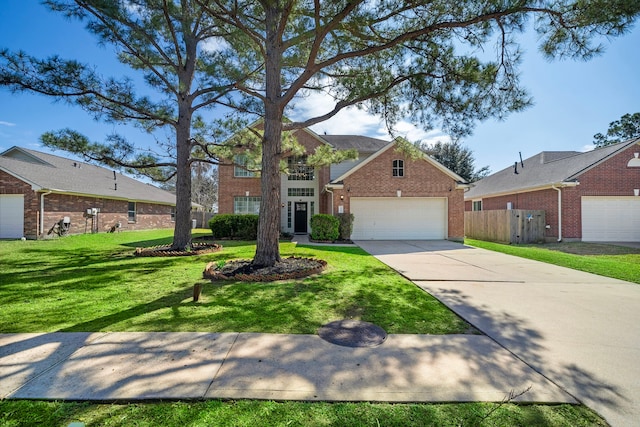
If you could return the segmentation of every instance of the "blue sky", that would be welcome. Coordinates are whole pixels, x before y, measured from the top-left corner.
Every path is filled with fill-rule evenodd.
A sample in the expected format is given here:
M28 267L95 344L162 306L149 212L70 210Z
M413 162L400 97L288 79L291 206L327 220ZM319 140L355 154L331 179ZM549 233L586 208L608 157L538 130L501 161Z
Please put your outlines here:
M528 34L523 39L524 58L521 68L522 82L534 98L534 106L521 113L511 114L504 121L491 120L478 124L473 135L465 139L464 143L474 152L477 167L488 165L494 173L509 166L519 159L518 152L525 158L544 150L565 150L584 151L592 146L593 135L598 132L605 132L609 123L624 114L640 112L640 29L637 24L626 36L610 40L602 39L606 52L590 61L547 61L536 51L535 36ZM66 20L57 14L49 12L35 0L4 0L0 17L0 48L22 49L31 54L42 57L54 54L94 64L107 75L128 74L128 70L114 59L112 47L97 47L95 38L85 31L80 23ZM119 126L96 123L82 110L41 96L25 94L12 94L4 89L0 89L0 152L15 145L42 150L37 140L42 133L67 127L75 129L95 140L103 140L105 134L125 129ZM378 119L358 110L344 111L332 120L312 127L317 133L346 134L358 134L386 138L384 128ZM439 131L424 132L406 123L400 123L398 131L412 140L434 141L444 137ZM301 107L301 111L310 112L327 105L317 97ZM132 138L146 139L136 130L124 130Z

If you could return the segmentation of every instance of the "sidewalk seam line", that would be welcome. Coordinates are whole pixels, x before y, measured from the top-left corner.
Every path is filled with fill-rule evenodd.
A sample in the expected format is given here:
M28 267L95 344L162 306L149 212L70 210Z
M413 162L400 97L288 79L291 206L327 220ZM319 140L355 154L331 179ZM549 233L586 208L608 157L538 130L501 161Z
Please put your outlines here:
M235 345L241 333L235 333L235 337L233 341L229 347L226 353L223 357L219 367L216 371L213 377L205 391L203 395L202 394L202 399L205 399L207 395L211 389L215 381L223 367L228 357Z

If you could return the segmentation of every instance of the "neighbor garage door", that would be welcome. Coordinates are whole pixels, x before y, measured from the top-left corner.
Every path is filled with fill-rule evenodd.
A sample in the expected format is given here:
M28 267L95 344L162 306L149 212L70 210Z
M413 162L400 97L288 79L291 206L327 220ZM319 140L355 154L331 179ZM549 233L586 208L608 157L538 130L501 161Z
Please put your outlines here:
M24 233L23 229L24 207L24 195L0 195L0 238L18 238L22 237Z
M447 234L447 198L361 198L355 197L350 199L350 209L354 216L352 239L357 240L386 240L409 239L417 240L422 239L434 240L445 239Z
M597 197L585 196L582 199L582 240L595 242L600 241L623 242L640 242L640 197L629 196L625 197L601 196Z

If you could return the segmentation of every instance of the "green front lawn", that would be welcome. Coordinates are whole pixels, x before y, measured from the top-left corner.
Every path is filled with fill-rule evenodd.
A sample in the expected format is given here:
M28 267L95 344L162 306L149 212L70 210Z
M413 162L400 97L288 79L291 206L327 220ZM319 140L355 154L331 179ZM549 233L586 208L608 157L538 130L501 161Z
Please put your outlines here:
M320 325L336 319L355 318L377 323L390 333L422 333L445 334L469 332L472 328L436 300L384 265L358 248L297 246L292 243L281 243L282 256L316 257L328 261L328 267L323 274L303 279L264 284L231 282L213 284L200 278L207 262L253 257L255 245L248 242L223 242L223 252L192 257L164 258L139 258L132 256L136 247L168 243L172 236L168 230L71 236L51 241L3 241L0 247L0 333L70 331L186 331L298 333L315 333ZM598 426L607 424L586 407L570 405L528 405L477 403L449 404L395 404L246 401L167 402L120 404L2 400L0 404L0 426L66 426L75 420L90 426L251 426L255 425L274 426L406 426ZM195 282L205 285L199 303L192 302L192 289Z
M249 401L213 401L187 403L181 402L118 405L27 401L0 401L0 425L4 427L29 427L33 426L52 427L67 426L72 422L82 422L87 426L102 426L106 427L127 426L207 427L212 426L338 426L342 427L381 426L430 426L447 427L471 426L512 427L516 426L559 427L588 427L607 426L606 422L584 406L564 405L528 405L477 403L447 404L394 404Z
M300 247L288 242L280 244L282 255L320 258L329 262L324 274L303 279L269 283L211 282L201 278L207 262L252 257L255 251L255 243L224 240L222 252L190 257L134 257L135 247L156 245L170 242L171 231L146 231L72 236L50 241L0 241L0 332L107 331L198 331L314 334L321 325L337 319L354 318L376 323L390 333L450 334L467 332L470 326L433 298L383 264L356 247ZM200 302L192 302L194 283L204 283Z
M636 283L640 283L640 249L614 245L576 242L562 243L532 244L503 244L470 239L465 239L465 244L494 251L553 264L599 275Z

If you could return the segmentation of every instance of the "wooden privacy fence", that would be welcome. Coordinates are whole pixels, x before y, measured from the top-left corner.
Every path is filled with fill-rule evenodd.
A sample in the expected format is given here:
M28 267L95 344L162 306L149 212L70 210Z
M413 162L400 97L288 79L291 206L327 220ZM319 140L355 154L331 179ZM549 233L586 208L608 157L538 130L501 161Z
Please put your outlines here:
M480 240L507 243L532 243L544 241L546 220L545 219L545 210L489 210L485 211L477 211L465 212L465 236L469 238Z

